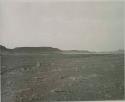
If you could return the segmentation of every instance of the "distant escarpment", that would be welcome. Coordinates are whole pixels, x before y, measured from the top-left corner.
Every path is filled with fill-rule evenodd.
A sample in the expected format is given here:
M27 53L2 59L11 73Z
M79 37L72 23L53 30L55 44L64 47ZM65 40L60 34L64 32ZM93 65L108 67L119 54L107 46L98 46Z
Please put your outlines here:
M11 53L9 54L14 53L30 53L28 54L33 53L37 54L44 53L54 53L61 52L61 50L57 48L47 47L17 47L13 49L9 49L1 45L0 46L0 53L4 54L5 53Z
M96 52L85 50L61 50L57 48L49 47L17 47L13 49L9 49L1 45L0 46L0 54L46 54L53 53L68 54L124 54L125 50L124 52L124 48L123 50L119 50L107 52L106 51L104 52Z
M62 51L56 48L48 47L18 47L13 49L12 48L13 52L25 52L34 53L47 52L57 52Z

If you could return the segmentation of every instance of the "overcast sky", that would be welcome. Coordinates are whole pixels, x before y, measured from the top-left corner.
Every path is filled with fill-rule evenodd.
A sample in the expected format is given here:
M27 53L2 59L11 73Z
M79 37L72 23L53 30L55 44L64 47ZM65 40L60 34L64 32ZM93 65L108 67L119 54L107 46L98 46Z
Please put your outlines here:
M79 2L73 2L70 0L70 2L63 1L59 2L37 2L5 2L0 3L0 44L4 45L7 47L12 48L22 46L49 46L58 48L63 49L69 49L97 51L108 51L112 50L123 49L124 45L124 10L124 6L123 2L83 2L77 1Z

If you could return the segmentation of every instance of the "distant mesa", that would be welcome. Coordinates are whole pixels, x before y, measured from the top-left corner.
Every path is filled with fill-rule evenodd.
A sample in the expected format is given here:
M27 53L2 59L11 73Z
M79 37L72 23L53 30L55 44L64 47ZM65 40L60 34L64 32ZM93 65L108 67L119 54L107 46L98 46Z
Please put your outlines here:
M4 52L8 53L6 52L11 53L40 53L53 52L61 52L61 50L57 48L47 47L17 47L13 49L9 49L1 45L0 46L0 47L1 52L5 53Z
M49 52L60 51L62 51L56 48L48 47L16 47L18 48L14 48L13 51L16 52L32 52L30 53L37 52Z
M14 53L15 54L16 53L31 54L35 53L33 54L47 53L54 53L69 54L124 54L124 50L119 50L108 52L94 52L86 50L61 50L57 48L49 47L17 47L13 49L9 49L4 46L0 45L0 53L5 54L9 54Z

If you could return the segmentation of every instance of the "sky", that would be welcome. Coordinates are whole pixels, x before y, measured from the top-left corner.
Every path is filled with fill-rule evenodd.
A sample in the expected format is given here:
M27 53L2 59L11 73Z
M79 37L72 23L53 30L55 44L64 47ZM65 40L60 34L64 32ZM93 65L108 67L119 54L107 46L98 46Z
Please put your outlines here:
M29 46L30 47L46 46L59 48L65 50L79 50L102 51L108 51L122 49L124 48L124 19L125 21L124 12L125 14L124 7L124 2L118 1L101 2L97 1L71 1L73 0L67 1L54 1L54 0L50 2L41 1L37 1L31 2L22 0L24 1L20 2L13 1L9 2L1 2L0 5L0 44L1 44L9 48Z

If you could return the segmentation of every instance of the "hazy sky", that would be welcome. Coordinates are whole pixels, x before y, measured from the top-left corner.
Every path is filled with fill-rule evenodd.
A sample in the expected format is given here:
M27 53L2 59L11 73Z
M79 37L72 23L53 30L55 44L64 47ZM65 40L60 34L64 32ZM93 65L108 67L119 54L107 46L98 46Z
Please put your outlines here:
M123 2L88 2L71 2L71 0L68 2L64 1L60 2L9 2L0 3L0 44L4 45L7 47L11 48L19 46L47 46L56 47L62 49L75 49L82 50L103 51L107 51L112 50L123 49L124 45L124 6Z

